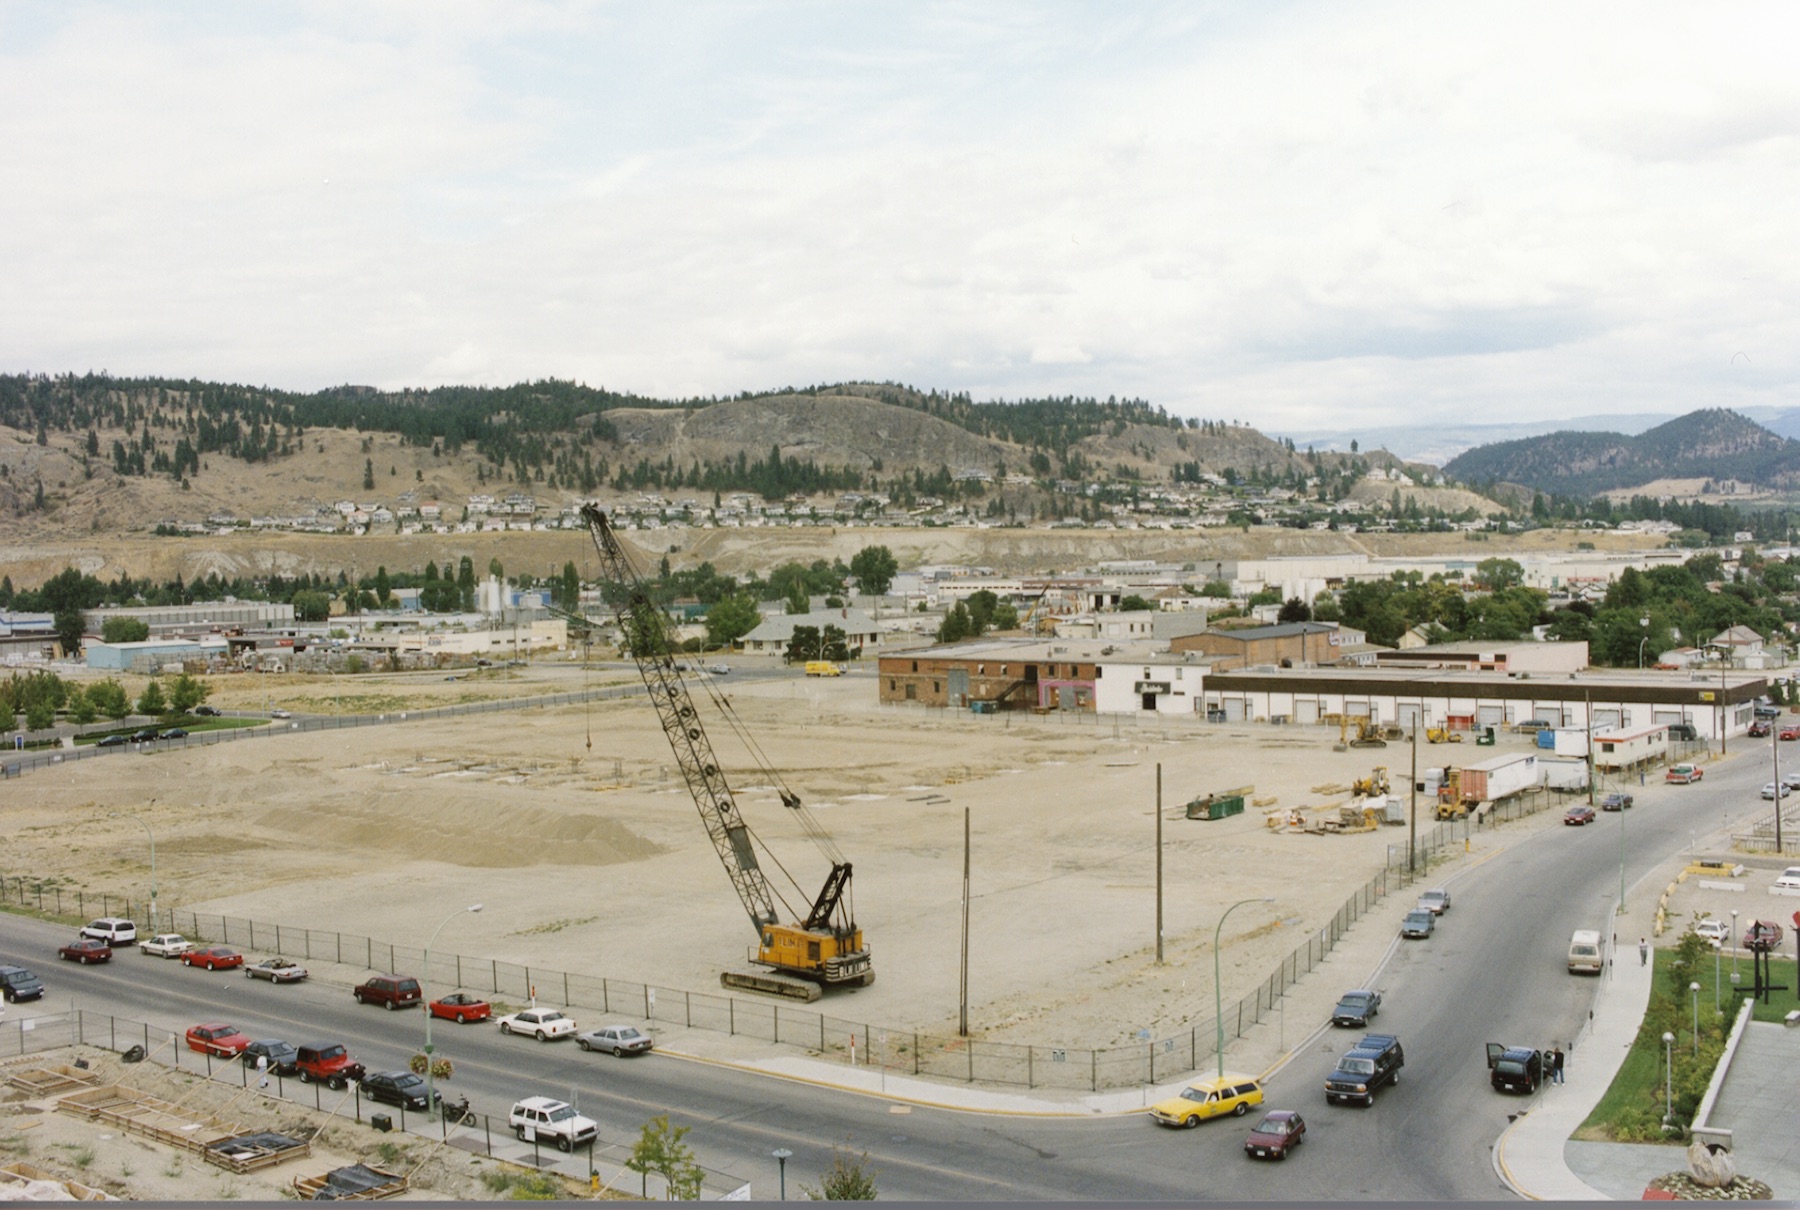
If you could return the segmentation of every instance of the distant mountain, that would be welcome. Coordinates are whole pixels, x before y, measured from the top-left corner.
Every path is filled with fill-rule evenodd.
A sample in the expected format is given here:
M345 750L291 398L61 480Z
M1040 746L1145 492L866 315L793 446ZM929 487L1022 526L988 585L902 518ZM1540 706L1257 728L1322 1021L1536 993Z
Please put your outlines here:
M1480 446L1462 453L1445 465L1446 474L1468 485L1508 481L1550 493L1585 497L1665 479L1733 479L1762 486L1785 487L1800 485L1800 443L1782 436L1734 412L1719 408L1689 413L1635 436L1614 432L1560 431L1541 436Z
M1582 415L1553 420L1500 423L1459 423L1434 419L1429 423L1372 427L1272 431L1270 436L1292 440L1300 450L1348 451L1353 440L1363 453L1384 448L1405 461L1441 466L1465 451L1479 446L1549 434L1558 430L1605 430L1635 435L1675 418L1669 414ZM1791 433L1778 429L1783 435L1800 437L1800 410L1792 413L1797 430Z

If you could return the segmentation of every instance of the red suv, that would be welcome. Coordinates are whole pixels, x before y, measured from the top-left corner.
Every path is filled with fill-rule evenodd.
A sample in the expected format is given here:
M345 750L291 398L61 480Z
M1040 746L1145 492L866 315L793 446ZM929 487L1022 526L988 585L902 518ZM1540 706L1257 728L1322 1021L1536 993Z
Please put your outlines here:
M353 996L359 1004L379 1004L391 1011L397 1008L409 1007L420 1003L422 998L421 988L416 978L391 974L378 974L370 977L353 989Z
M343 1044L326 1044L322 1043L298 1047L295 1061L299 1080L303 1083L320 1082L335 1090L343 1089L350 1081L360 1081L366 1070L364 1065L354 1061Z

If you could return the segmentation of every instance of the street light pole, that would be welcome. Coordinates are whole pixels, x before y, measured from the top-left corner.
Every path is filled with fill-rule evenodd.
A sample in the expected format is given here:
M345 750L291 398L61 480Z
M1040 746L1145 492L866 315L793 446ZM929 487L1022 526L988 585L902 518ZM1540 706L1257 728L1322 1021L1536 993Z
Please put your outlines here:
M144 827L149 839L150 879L150 931L153 935L158 929L157 902L157 889L154 834L147 823L140 816L127 812L112 812L109 817L114 818L130 818L138 822ZM154 805L155 799L150 799L150 805Z
M778 1163L780 1187L780 1200L785 1201L785 1162L794 1155L791 1150L784 1148L778 1148L771 1152L772 1157L777 1159Z
M1662 1124L1666 1127L1672 1124L1673 1116L1672 1093L1672 1045L1675 1039L1672 1032L1664 1032L1662 1039L1665 1045L1665 1113Z
M1733 962L1732 981L1735 989L1739 982L1740 978L1738 970L1738 939L1737 926L1739 914L1738 909L1733 909L1730 914L1732 919L1731 941L1733 950Z
M1696 981L1691 981L1690 986L1693 1010L1693 1054L1697 1058L1698 1050L1698 993L1701 985Z
M1215 930L1214 956L1215 960L1215 985L1216 1047L1218 1074L1221 1080L1224 1074L1223 1059L1224 1037L1222 1010L1222 976L1220 958L1220 942L1224 920L1238 907L1250 903L1273 903L1272 897L1258 897L1241 900L1229 906L1222 915Z
M1638 658L1638 666L1640 671L1644 668L1644 652L1648 637L1647 630L1650 620L1647 614L1640 617L1640 623L1645 632L1643 637L1640 640L1640 646Z
M429 958L431 947L445 926L463 913L480 913L485 905L477 903L455 911L445 918L433 932L425 945L420 979L421 1005L425 1018L425 1034L424 1053L426 1060L427 1104L427 1120L433 1120L437 1110L434 1093L432 1026L433 1018L430 1009L430 998L425 989L430 975Z

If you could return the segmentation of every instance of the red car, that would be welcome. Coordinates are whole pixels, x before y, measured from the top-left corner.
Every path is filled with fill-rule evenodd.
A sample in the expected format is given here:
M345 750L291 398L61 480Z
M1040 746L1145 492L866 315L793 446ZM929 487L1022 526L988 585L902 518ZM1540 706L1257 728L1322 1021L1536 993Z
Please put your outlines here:
M1565 825L1581 826L1594 822L1596 817L1594 809L1584 804L1571 807L1566 810L1563 821Z
M108 961L112 958L112 950L104 941L88 938L82 938L62 947L58 951L60 957L65 960L73 960L85 964Z
M180 955L180 961L184 964L192 966L200 966L209 971L242 967L244 963L244 956L237 951L223 946L205 946L188 950Z
M190 1028L186 1033L186 1041L190 1050L214 1055L220 1057L238 1057L250 1044L251 1040L231 1025L222 1023L205 1023Z
M1751 737L1767 737L1771 731L1771 725L1765 720L1757 720L1750 725L1746 734Z
M430 1002L427 1009L432 1017L453 1020L458 1023L475 1022L490 1019L491 1007L489 1003L466 993L458 992Z
M1275 1158L1285 1160L1290 1150L1304 1142L1306 1128L1299 1112L1278 1110L1268 1112L1244 1141L1245 1153L1254 1158Z
M1779 733L1779 739L1785 741L1800 740L1800 724L1782 724Z

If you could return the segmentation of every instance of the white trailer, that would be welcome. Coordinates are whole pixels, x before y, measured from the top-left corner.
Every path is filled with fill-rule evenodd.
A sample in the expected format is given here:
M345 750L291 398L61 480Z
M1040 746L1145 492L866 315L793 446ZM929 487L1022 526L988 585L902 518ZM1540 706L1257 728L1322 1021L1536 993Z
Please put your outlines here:
M1533 753L1498 756L1463 767L1458 772L1460 795L1464 802L1495 801L1537 786L1541 779L1537 756Z

